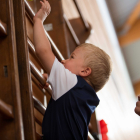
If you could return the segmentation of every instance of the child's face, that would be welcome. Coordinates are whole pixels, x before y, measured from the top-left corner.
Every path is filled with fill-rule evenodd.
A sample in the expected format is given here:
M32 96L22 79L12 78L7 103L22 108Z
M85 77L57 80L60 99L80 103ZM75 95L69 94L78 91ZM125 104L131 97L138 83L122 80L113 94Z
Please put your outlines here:
M77 75L80 75L80 73L84 68L84 50L83 52L82 48L78 48L74 50L69 59L63 60L62 63L66 69L67 69L73 73Z

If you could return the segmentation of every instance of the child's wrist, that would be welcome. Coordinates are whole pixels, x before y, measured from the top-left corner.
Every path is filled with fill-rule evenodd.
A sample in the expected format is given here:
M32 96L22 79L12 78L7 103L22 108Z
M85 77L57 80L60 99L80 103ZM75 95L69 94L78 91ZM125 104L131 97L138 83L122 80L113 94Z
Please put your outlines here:
M37 17L33 18L33 22L36 23L34 22L39 22L43 23L43 21L39 18L35 18Z

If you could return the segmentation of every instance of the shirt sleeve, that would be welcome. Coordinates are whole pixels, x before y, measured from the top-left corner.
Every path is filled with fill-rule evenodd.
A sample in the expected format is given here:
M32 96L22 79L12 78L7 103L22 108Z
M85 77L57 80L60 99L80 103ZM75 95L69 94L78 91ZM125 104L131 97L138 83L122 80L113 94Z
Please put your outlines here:
M57 59L56 57L53 64L53 65L51 69L50 75L48 77L47 82L51 85L52 89L52 97L55 101L56 100L66 93L68 91L77 84L77 76L69 71L69 70L64 67L63 64L60 63Z

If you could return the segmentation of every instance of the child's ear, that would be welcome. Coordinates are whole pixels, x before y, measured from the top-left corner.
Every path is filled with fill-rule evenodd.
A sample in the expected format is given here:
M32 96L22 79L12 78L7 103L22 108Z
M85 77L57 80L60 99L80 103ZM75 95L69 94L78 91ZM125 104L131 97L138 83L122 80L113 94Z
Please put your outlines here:
M92 71L90 67L88 67L84 68L83 70L81 70L79 75L82 77L86 77L90 75Z

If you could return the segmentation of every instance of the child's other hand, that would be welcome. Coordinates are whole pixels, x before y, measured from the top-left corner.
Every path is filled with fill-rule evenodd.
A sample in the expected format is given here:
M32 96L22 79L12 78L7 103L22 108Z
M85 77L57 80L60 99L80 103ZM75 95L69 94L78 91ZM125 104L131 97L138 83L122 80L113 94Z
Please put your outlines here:
M34 22L39 19L40 20L42 21L42 24L46 18L49 14L51 10L51 7L48 1L44 0L42 1L44 2L40 1L41 5L42 5L40 9L36 14L33 19Z
M43 90L43 88L46 89L48 88L49 84L47 82L43 85L39 84L39 85ZM41 75L43 76L46 81L48 77L49 76L45 73Z

